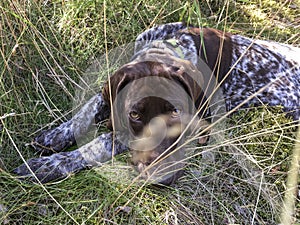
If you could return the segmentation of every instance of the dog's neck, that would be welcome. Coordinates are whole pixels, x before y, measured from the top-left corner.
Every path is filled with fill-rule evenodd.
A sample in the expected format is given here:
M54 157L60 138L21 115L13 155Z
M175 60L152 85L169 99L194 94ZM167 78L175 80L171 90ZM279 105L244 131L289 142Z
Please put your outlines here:
M177 39L170 39L166 40L156 40L149 42L148 43L144 45L144 47L135 52L134 56L131 59L131 61L152 61L159 62L172 65L175 58L182 60L186 60L190 62L196 66L198 62L198 56L196 51L195 50L190 52L186 50L186 49L183 45L179 44Z
M213 73L219 82L222 81L229 70L232 63L232 47L230 34L217 30L209 28L195 28L191 27L177 31L177 34L166 40L157 39L140 41L138 45L140 47L136 49L135 54L132 58L135 62L136 60L140 61L146 58L150 60L163 62L164 63L169 63L167 58L171 56L176 58L190 61L193 64L201 71L203 70L203 64L205 63Z

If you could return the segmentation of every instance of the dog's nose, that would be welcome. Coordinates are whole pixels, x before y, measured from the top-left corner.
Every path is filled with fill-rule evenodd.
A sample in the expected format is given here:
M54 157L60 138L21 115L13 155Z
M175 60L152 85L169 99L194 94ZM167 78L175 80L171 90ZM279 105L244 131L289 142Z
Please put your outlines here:
M148 125L145 126L141 135L139 136L134 140L130 142L130 149L138 151L149 151L154 149L157 148L166 137L167 135L167 128L165 120L159 117L155 117L150 121Z

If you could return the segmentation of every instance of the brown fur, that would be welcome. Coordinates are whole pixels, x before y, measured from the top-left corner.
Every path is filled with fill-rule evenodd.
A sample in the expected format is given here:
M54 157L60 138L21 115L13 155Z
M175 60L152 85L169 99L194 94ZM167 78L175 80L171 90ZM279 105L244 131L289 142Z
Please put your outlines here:
M123 66L110 77L110 88L108 81L103 90L103 96L105 101L109 103L112 102L116 107L110 106L114 115L114 124L110 118L108 125L109 129L116 129L125 132L131 131L135 140L143 140L149 137L145 132L148 128L150 120L156 117L163 116L168 126L168 130L173 127L177 127L180 121L176 120L172 120L168 111L163 107L167 104L165 100L150 97L139 102L138 108L146 108L142 113L143 119L138 123L129 118L129 116L119 112L123 112L127 110L133 110L138 111L134 97L136 92L139 94L147 89L147 83L143 86L134 84L134 82L140 78L149 77L162 77L175 82L182 86L191 99L192 104L197 107L202 106L205 99L202 88L191 77L189 72L198 70L189 62L185 61L175 60L175 64L169 65L163 63L150 61L132 62ZM229 35L213 29L205 29L201 30L197 28L191 28L189 31L198 47L199 55L207 64L210 68L220 79L227 73L231 59L231 46L228 40ZM135 149L132 153L132 162L137 168L141 173L149 165L154 162L160 157L165 156L176 148L176 144L172 147L172 145L180 135L182 129L179 129L175 136L165 138L160 145L149 149L143 149L143 142L138 142L137 146L142 149ZM118 94L128 83L133 83L130 93L125 99L118 99ZM166 95L172 95L183 102L187 101L176 94L176 90L166 93ZM206 83L211 82L209 77L201 77L202 85L206 86ZM187 109L183 111L188 114L195 114L189 109L194 108L187 105ZM121 123L123 121L130 121L129 127ZM176 173L169 181L174 179L178 174ZM222 59L222 63L220 63L220 55ZM120 118L120 114L126 118ZM168 152L164 151L169 148ZM112 98L110 102L110 95Z

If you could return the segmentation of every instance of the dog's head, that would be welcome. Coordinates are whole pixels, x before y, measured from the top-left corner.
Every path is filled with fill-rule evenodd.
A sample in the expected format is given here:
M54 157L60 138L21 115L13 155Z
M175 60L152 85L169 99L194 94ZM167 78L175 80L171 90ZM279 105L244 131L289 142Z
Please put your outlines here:
M199 76L196 70L189 62L185 62L179 66L168 65L160 62L145 61L143 62L134 62L127 64L119 69L116 73L111 76L110 80L103 90L103 94L105 101L111 103L112 115L108 126L127 135L128 143L132 156L131 160L133 164L145 179L165 184L170 184L182 174L182 169L184 165L184 149L182 145L184 141L184 137L188 134L186 129L196 112L195 107L195 102L204 97L201 88L201 77L199 83L192 77Z

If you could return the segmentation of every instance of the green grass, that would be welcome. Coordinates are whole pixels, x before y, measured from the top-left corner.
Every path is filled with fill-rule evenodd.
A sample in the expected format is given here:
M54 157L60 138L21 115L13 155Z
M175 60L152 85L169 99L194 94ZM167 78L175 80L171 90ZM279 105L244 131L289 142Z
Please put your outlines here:
M109 163L96 170L83 171L63 181L42 186L20 181L10 172L23 162L20 155L26 159L36 156L33 150L27 145L40 130L56 125L72 116L78 85L87 88L81 81L84 77L86 69L94 59L105 53L105 44L109 50L133 41L136 35L155 24L178 21L188 21L200 26L209 26L248 36L274 40L299 46L300 5L299 1L246 0L234 1L202 1L200 5L191 2L150 0L129 2L124 0L105 2L101 0L45 1L33 1L18 0L0 2L0 119L0 224L173 224L252 224L277 224L285 191L285 181L291 158L295 137L296 126L283 116L279 109L260 108L242 111L230 119L231 127L225 131L228 138L224 143L213 143L209 146L193 146L193 157L189 160L185 175L174 186L161 188L131 184L129 175L131 169L126 163L127 155L117 157L117 164L113 166ZM214 152L214 160L203 159L200 152L209 149ZM300 224L300 204L298 199L296 208L295 221ZM125 205L127 210L115 210Z

